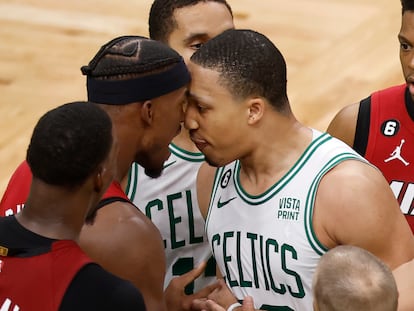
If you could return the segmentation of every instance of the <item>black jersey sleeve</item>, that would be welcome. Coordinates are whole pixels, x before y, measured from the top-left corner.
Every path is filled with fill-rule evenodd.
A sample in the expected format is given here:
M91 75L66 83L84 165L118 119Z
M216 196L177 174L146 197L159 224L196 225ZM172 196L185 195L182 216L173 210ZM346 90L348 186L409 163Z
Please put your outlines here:
M358 113L354 142L353 149L357 152L362 156L365 156L368 140L370 121L371 97L370 96L362 100L361 100Z
M68 288L62 300L59 311L71 311L75 310L79 311L94 310L106 311L107 310L128 311L132 310L137 311L146 311L145 304L142 296L138 289L133 284L114 275L106 271L98 265L93 263L85 266L77 273Z

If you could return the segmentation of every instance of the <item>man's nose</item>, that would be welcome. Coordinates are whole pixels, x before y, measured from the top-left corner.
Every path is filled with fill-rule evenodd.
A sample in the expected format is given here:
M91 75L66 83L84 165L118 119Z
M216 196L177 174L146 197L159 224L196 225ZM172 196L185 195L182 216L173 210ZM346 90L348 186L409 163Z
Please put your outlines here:
M194 109L191 105L189 105L186 107L184 123L185 127L189 130L198 128L198 124L195 118L195 114Z

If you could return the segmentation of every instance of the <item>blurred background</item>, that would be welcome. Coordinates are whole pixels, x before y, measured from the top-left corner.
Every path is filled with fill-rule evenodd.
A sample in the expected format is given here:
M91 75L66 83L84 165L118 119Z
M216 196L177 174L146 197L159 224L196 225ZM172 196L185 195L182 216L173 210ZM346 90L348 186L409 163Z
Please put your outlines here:
M227 0L233 9L236 27L253 29L266 35L272 40L285 56L288 68L288 92L293 110L299 120L320 130L325 130L330 121L339 109L368 96L372 91L404 82L399 63L399 44L397 39L401 18L401 5L399 0ZM147 17L152 0L41 0L0 0L0 196L2 196L10 176L16 167L25 157L26 149L34 126L40 116L50 109L67 102L86 99L85 78L81 75L80 67L89 61L103 44L118 35L133 34L148 36Z

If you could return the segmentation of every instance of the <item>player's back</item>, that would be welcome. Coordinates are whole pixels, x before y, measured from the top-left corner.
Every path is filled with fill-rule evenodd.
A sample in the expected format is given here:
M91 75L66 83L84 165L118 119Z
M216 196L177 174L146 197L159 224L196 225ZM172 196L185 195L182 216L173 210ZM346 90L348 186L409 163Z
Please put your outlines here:
M132 284L109 273L93 262L80 248L77 243L71 240L58 240L45 237L28 230L19 223L14 216L0 218L0 271L2 276L0 280L0 300L1 310L31 310L54 311L59 310L63 311L70 310L145 310L145 305L141 294Z

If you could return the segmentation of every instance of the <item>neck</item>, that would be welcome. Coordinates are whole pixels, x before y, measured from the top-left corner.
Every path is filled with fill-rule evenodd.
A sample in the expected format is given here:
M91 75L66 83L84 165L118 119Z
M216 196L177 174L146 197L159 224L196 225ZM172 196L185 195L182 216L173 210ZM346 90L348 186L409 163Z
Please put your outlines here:
M280 122L278 130L284 135L274 135L276 129L267 128L266 130L262 130L260 134L253 135L251 138L254 142L250 148L251 151L244 157L240 159L241 166L240 177L243 187L249 194L258 195L264 192L286 174L301 156L312 140L312 133L310 129L301 125L301 124L295 121L285 124L282 131L280 128Z
M25 208L21 212L16 215L16 218L21 225L27 229L37 234L51 239L68 240L78 240L80 232L85 221L87 207L90 206L86 197L77 194L73 192L69 192L61 187L51 186L37 180L33 180L29 196L25 204Z
M126 178L133 162L134 162L134 154L128 155L123 154L119 153L117 159L117 171L115 177L114 175L114 180L120 183Z

